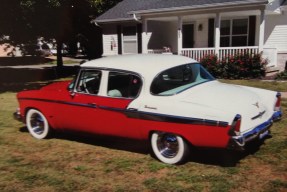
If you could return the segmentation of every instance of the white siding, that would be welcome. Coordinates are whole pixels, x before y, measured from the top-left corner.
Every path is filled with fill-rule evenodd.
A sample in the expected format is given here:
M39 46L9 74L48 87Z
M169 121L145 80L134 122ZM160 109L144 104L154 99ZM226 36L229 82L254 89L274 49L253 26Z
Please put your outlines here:
M282 52L287 52L287 13L286 13L282 15L270 15L266 17L266 21L265 38L265 43L264 47L271 48L277 48L277 51Z
M197 21L196 19L195 28L194 26L195 38L194 37L195 42L194 47L197 48L201 48L208 47L208 19L198 19ZM202 27L202 30L200 31L198 31L198 28L201 23Z
M117 55L118 53L118 43L117 30L116 25L111 25L107 26L103 26L103 56Z

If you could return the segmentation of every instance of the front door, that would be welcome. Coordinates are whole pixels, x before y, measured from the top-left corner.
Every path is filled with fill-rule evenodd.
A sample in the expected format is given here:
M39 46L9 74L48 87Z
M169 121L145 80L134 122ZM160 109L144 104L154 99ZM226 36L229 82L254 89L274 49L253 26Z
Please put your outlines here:
M61 105L58 109L55 116L57 119L57 125L60 129L64 129L82 132L128 137L135 138L139 138L139 132L133 119L131 119L126 115L128 106L134 99L138 95L142 85L141 79L137 76L133 74L122 72L109 72L106 77L103 73L107 74L107 73L100 70L92 69L85 69L80 72L79 78L75 85L74 92L70 94L64 92L62 100L64 100L66 105Z
M79 76L77 82L74 83L73 91L69 92L67 91L59 92L58 97L62 99L60 103L55 111L55 116L54 116L57 128L64 130L80 131L87 132L100 132L102 125L101 116L101 112L97 104L101 101L101 97L98 96L102 77L102 71L100 70L87 69L81 71Z
M182 28L182 44L183 48L194 48L194 24L184 24Z

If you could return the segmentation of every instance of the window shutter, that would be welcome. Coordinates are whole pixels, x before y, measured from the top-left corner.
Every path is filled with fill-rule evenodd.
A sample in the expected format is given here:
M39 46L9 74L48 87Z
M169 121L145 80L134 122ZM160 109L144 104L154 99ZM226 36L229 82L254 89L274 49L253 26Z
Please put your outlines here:
M208 20L208 47L214 47L214 19L212 18Z
M137 38L138 48L138 53L142 53L142 24L138 24L137 27L137 37L138 39Z
M118 43L118 54L121 55L122 53L122 30L120 25L118 25L117 28Z
M256 22L256 16L249 16L249 32L248 36L249 36L248 42L248 46L254 46L255 44L255 38Z

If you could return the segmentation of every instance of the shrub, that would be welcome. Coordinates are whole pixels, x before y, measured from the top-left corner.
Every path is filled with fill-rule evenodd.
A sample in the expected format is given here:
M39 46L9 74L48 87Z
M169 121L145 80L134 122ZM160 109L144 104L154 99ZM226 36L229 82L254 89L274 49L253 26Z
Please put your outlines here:
M262 58L261 54L249 55L251 54L237 54L233 56L228 56L219 61L217 56L213 55L207 55L202 58L201 62L206 69L213 75L218 78L231 79L241 79L260 78L265 76L265 71L267 63L267 61Z
M279 80L287 80L287 70L286 70L282 72L277 74L276 78L274 79Z
M222 72L222 71L219 61L218 63L218 59L217 55L207 55L205 56L201 59L201 63L210 73L216 77L220 76Z

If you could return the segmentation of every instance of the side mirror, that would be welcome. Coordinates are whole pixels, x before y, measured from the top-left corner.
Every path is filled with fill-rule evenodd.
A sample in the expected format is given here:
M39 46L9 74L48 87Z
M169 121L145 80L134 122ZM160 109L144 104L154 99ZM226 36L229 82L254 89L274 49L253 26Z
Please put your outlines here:
M74 91L70 91L70 96L73 98L74 97L76 93Z
M75 81L73 81L68 85L67 89L69 92L71 97L74 97L75 96L74 87Z

